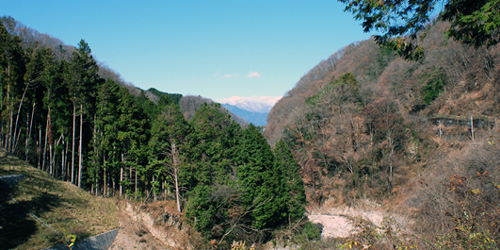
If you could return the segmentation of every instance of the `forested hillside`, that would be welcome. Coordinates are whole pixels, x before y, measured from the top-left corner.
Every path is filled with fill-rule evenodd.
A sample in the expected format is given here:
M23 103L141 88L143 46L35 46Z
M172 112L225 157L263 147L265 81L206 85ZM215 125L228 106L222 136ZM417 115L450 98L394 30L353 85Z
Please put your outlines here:
M65 45L59 40L26 27L8 16L0 21L0 146L51 176L75 185L93 195L150 202L166 199L175 204L178 213L189 226L188 246L198 249L227 249L233 244L269 243L314 249L357 247L361 249L432 248L459 249L500 247L499 213L500 185L500 47L495 41L498 32L488 36L489 46L471 46L448 39L444 34L451 24L440 21L419 20L416 38L418 47L411 47L402 39L380 41L382 37L350 44L322 61L301 78L271 110L265 132L233 115L220 105L202 97L165 93L155 89L143 91L124 81L117 72L95 60L89 44L82 39L75 47ZM379 226L361 218L350 218L354 234L345 239L319 240L319 227L306 220L306 209L326 212L325 208L360 206L362 201L378 205L387 212ZM364 2L389 9L395 7L383 1L356 0L347 4L362 9ZM396 223L389 213L398 213L405 223Z
M82 39L71 53L67 52L55 53L53 47L35 42L33 48L0 22L0 146L54 177L72 183L94 195L115 196L144 200L175 199L178 211L183 212L184 220L204 236L204 241L197 241L201 246L211 240L219 247L226 248L234 240L257 242L267 241L276 228L292 222L299 222L298 233L304 224L301 220L305 210L305 199L304 188L297 164L286 145L280 141L273 151L263 136L253 125L241 127L221 105L198 98L185 98L153 90L149 92L141 91L134 96L128 88L120 85L111 77L103 78L102 69L94 59L89 45ZM158 99L154 103L147 94L154 94ZM180 108L188 109L184 115Z
M318 64L300 79L295 86L277 103L269 114L266 136L271 145L283 139L292 150L295 159L301 167L301 174L305 182L308 201L317 206L332 206L352 203L359 199L375 200L389 207L405 210L415 209L420 212L412 215L422 220L418 222L425 237L444 236L465 221L462 209L484 212L482 215L472 212L477 220L475 232L491 230L489 237L498 237L498 228L492 224L487 224L487 220L498 220L498 206L484 207L482 201L498 203L498 192L492 183L498 183L498 156L491 152L499 152L495 142L499 138L498 126L500 111L500 46L474 48L445 38L444 31L449 27L448 23L436 22L427 26L421 43L425 52L425 59L418 61L406 61L389 49L381 48L371 40L356 42L345 47ZM469 202L467 195L472 191L483 192L475 204L461 207L457 205ZM460 233L449 237L474 237ZM469 185L461 185L466 179Z

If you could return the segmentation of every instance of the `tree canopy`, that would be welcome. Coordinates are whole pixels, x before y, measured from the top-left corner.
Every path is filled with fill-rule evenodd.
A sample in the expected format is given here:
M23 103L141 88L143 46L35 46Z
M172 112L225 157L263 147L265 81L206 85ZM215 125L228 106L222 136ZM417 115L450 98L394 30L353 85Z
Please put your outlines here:
M418 43L418 37L430 22L435 9L442 3L444 7L439 16L443 20L452 23L444 35L464 43L476 47L496 45L500 40L500 0L422 0L418 1L414 0L337 0L347 5L344 11L351 11L354 15L355 19L363 21L362 25L365 32L377 31L382 34L373 36L377 43L395 50L399 55L408 60L417 60L424 57L424 50Z

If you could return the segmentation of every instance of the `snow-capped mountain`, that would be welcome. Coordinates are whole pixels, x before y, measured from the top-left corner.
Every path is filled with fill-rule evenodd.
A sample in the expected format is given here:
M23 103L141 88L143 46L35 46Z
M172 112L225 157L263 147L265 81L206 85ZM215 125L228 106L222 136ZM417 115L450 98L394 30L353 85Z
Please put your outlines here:
M251 123L258 126L263 126L267 124L267 115L268 113L274 105L281 97L271 97L263 96L259 97L255 96L249 97L241 97L235 96L230 98L220 99L216 100L233 113Z
M233 97L215 100L217 102L223 104L227 104L238 107L238 108L252 112L263 113L268 113L274 105L281 97L277 97L261 96L243 97L235 96Z

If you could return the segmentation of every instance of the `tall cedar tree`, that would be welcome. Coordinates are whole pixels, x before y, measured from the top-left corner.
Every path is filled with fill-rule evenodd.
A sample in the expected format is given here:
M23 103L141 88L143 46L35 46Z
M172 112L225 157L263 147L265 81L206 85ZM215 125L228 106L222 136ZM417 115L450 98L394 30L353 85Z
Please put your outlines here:
M236 179L235 158L237 154L238 137L241 133L241 127L230 119L229 115L221 110L220 104L202 104L192 119L193 132L189 136L189 147L186 147L186 153L191 163L182 165L181 172L181 181L188 190L187 194L188 200L184 213L187 219L194 225L195 229L202 232L208 238L214 237L221 238L229 226L228 207L229 202L237 202L238 192L234 186Z
M0 24L0 85L0 127L1 125L0 132L2 135L2 142L4 147L13 152L14 152L14 133L14 116L22 94L25 86L23 77L26 71L24 57L24 52L20 45L21 40L16 36L11 36L2 24Z
M70 90L73 100L73 144L76 140L75 135L77 125L75 124L76 116L76 110L79 109L79 143L78 150L79 154L77 178L77 183L80 188L81 184L83 161L83 124L84 114L87 114L87 119L92 120L95 106L95 91L99 78L98 74L99 68L96 62L91 54L91 50L88 44L82 39L78 45L77 51L74 52L71 60L69 74L67 75L67 79L70 84ZM72 151L72 164L74 160L74 146Z
M280 181L284 186L282 195L287 205L287 214L285 223L289 220L294 221L301 219L305 212L306 199L303 180L300 175L300 167L294 158L290 150L284 141L280 140L275 146L274 153L274 168L276 173L279 173Z
M253 226L259 229L263 228L271 217L277 215L269 210L277 209L276 211L280 210L277 197L274 188L280 185L273 180L274 173L272 173L273 161L273 155L270 147L266 140L256 127L251 124L244 130L239 148L238 161L238 179L241 184L242 194L241 200L245 205L253 210L251 214Z
M117 124L119 113L117 112L119 103L119 98L118 93L120 88L112 79L108 79L98 87L97 96L95 126L94 134L92 144L93 149L90 153L91 164L88 170L89 178L89 182L95 184L95 188L100 187L99 182L105 178L104 173L110 162L114 163L120 160L116 154L117 142L117 132L118 134ZM103 185L106 186L106 183L105 179Z
M158 104L159 114L153 124L151 130L151 139L149 142L150 157L149 158L149 165L150 171L153 171L156 179L155 185L160 185L159 180L166 182L175 189L177 206L180 213L181 212L180 199L179 180L180 166L183 161L184 148L187 146L187 137L190 133L190 126L185 120L178 106L173 103L168 96L162 96ZM157 192L157 187L154 192Z

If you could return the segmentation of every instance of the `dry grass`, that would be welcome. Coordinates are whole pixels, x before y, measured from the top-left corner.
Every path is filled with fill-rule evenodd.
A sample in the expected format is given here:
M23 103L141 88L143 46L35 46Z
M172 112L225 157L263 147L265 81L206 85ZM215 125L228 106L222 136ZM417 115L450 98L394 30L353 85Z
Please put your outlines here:
M96 197L92 196L83 190L69 183L57 180L45 172L35 168L0 149L0 175L14 175L21 174L25 176L25 180L15 187L8 191L0 194L0 246L7 249L39 249L62 243L61 238L55 231L62 235L66 233L76 235L77 239L83 239L118 227L117 210L113 200ZM30 212L38 217L47 224L49 228L33 218Z

